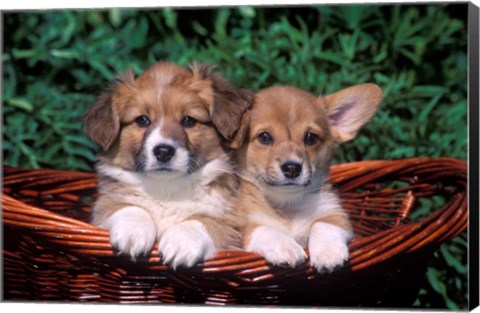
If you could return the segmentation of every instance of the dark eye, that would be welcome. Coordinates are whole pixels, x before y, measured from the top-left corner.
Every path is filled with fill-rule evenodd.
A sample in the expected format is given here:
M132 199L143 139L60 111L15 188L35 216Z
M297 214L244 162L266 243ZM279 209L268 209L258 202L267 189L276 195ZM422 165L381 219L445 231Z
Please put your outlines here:
M148 117L144 115L141 115L135 119L135 123L136 122L138 126L143 127L145 127L149 125L150 123L150 121Z
M312 145L316 144L319 140L319 137L316 135L310 132L308 132L305 134L304 141L305 145Z
M261 132L257 137L258 141L262 144L267 145L269 145L273 143L273 139L271 135L267 132Z
M189 116L184 116L180 123L182 126L187 128L192 127L198 122L193 118Z

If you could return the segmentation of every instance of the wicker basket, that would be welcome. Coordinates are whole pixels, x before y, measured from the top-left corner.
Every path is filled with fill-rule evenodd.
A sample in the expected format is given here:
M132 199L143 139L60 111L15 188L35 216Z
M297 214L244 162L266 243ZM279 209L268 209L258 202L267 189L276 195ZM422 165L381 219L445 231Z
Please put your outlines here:
M155 248L150 256L132 262L128 258L114 255L110 245L107 231L88 224L90 208L96 196L96 174L50 170L24 170L5 166L2 197L4 232L4 299L13 300L136 303L177 303L299 305L388 307L411 306L424 279L426 267L439 245L465 231L467 224L467 209L466 194L467 184L466 163L448 158L414 158L395 161L367 161L333 166L331 181L340 192L355 229L355 237L350 246L351 250L349 264L331 274L320 274L305 264L294 269L271 266L260 256L252 253L227 251L219 252L214 259L189 269L173 270L162 264ZM428 216L416 216L420 207L429 203L439 203L441 198L444 204Z

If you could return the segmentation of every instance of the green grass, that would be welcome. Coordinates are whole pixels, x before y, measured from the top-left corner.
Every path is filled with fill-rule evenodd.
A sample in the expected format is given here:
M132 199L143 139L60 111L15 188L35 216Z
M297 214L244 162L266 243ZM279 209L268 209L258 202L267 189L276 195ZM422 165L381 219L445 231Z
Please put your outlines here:
M256 90L276 84L294 85L316 94L326 94L357 83L374 82L380 85L384 93L384 99L377 115L353 142L346 144L339 150L335 162L340 163L357 160L444 156L467 160L467 51L466 4L432 4L419 6L407 5L363 5L259 8L245 7L226 9L140 10L128 9L4 13L3 94L3 152L5 164L29 168L48 168L78 170L92 170L95 159L95 146L85 137L81 118L86 108L117 74L131 68L138 74L156 61L167 60L186 65L193 60L217 65L218 70L236 85ZM428 273L428 283L419 295L416 305L421 307L466 308L468 298L466 288L466 234L443 246Z

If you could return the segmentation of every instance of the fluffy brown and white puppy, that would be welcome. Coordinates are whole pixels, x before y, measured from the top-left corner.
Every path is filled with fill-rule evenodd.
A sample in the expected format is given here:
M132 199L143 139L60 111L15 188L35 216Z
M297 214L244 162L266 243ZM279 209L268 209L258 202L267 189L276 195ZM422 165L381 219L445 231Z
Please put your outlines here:
M360 84L323 97L318 97L293 87L271 87L258 92L251 111L245 117L233 145L239 146L238 159L244 180L242 196L239 205L247 209L247 225L244 240L244 249L262 254L270 263L294 266L306 259L305 246L309 249L311 265L319 271L331 271L348 259L348 242L352 237L352 229L347 214L342 208L340 199L327 182L331 161L335 149L339 144L354 138L361 127L370 120L376 111L382 96L380 88L373 84Z
M237 131L243 113L250 107L253 96L248 91L235 89L213 72L211 66L193 64L189 70L166 61L155 65L136 78L131 71L120 76L85 114L85 126L89 137L101 147L97 167L100 196L93 209L93 223L109 230L111 245L122 253L133 257L149 253L158 239L158 248L165 261L173 267L190 266L211 256L219 249L233 249L241 245L240 223L232 204L238 190L238 178L235 174L227 151L224 147Z

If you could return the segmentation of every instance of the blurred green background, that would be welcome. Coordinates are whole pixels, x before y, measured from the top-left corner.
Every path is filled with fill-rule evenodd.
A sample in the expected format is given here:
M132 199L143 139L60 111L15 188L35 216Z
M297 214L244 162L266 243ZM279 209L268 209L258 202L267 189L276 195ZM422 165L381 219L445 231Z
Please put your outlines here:
M290 84L317 94L325 94L357 83L374 82L380 85L384 93L384 100L377 115L354 141L343 146L337 153L336 163L370 159L395 159L411 157L452 157L467 161L467 3L446 5L437 3L425 5L340 5L297 7L240 7L209 9L123 9L68 11L11 12L4 14L3 89L3 164L28 168L47 168L92 171L95 158L95 147L83 133L82 116L86 108L116 75L130 68L139 73L158 60L167 60L187 65L193 60L217 65L219 71L235 85L255 90L275 84ZM414 306L423 308L466 309L468 301L467 284L467 238L466 233L441 247L427 273L427 278ZM423 214L428 214L434 205L425 205Z

